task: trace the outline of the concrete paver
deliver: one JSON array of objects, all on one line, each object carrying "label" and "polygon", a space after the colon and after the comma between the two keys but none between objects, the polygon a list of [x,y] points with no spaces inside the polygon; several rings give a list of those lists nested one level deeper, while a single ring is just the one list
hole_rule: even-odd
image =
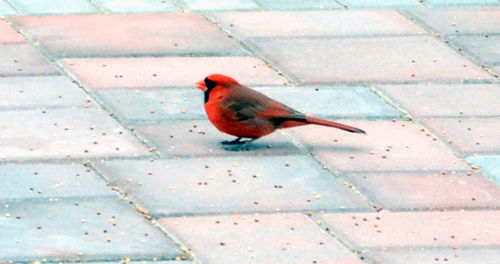
[{"label": "concrete paver", "polygon": [[451,44],[461,50],[468,55],[477,60],[484,65],[495,65],[500,64],[500,36],[482,35],[484,36],[459,36],[452,38]]},{"label": "concrete paver", "polygon": [[480,167],[482,172],[489,177],[494,181],[497,183],[500,183],[500,156],[479,156],[475,157],[468,157],[467,160],[469,162],[475,164]]},{"label": "concrete paver", "polygon": [[267,10],[275,11],[276,10],[323,10],[340,9],[340,7],[335,1],[327,0],[318,0],[300,1],[278,0],[253,0]]},{"label": "concrete paver", "polygon": [[358,195],[330,175],[313,161],[304,156],[288,156],[258,157],[225,157],[170,160],[126,160],[103,162],[95,164],[101,173],[130,198],[143,206],[154,216],[169,216],[207,214],[227,214],[235,212],[278,212],[316,210],[341,211],[346,210],[357,210],[370,211],[371,207]]},{"label": "concrete paver", "polygon": [[59,73],[52,64],[37,50],[27,43],[13,43],[9,44],[0,44],[0,77],[26,75],[54,75]]},{"label": "concrete paver", "polygon": [[[457,54],[438,40],[425,36],[414,36],[410,37],[358,38],[328,39],[308,39],[304,38],[296,39],[253,39],[252,44],[263,54],[285,72],[297,77],[300,82],[307,83],[352,82],[377,82],[397,81],[402,82],[444,80],[482,80],[491,78],[488,74]],[[314,49],[302,49],[309,46],[314,46]]]},{"label": "concrete paver", "polygon": [[382,121],[353,121],[344,123],[366,130],[367,135],[359,134],[353,134],[327,127],[311,126],[303,129],[295,128],[287,130],[320,161],[326,166],[334,171],[349,172],[423,171],[460,170],[468,169],[467,165],[445,146],[435,141],[410,122],[380,120]]},{"label": "concrete paver", "polygon": [[349,182],[353,184],[374,203],[388,210],[428,209],[479,208],[500,208],[500,202],[498,199],[500,192],[499,188],[493,183],[486,179],[483,175],[473,174],[463,171],[441,171],[439,172],[409,172],[403,173],[399,172],[361,173],[350,173],[345,176]]},{"label": "concrete paver", "polygon": [[190,121],[174,121],[155,124],[134,125],[136,132],[157,149],[160,154],[165,157],[173,157],[180,156],[185,157],[208,156],[265,156],[297,154],[301,151],[290,141],[284,136],[278,132],[269,135],[252,143],[249,147],[249,151],[234,152],[225,150],[218,143],[224,140],[234,140],[236,137],[220,132],[210,124],[208,120],[194,120]]},{"label": "concrete paver", "polygon": [[179,11],[172,3],[168,1],[146,0],[92,0],[98,7],[106,12],[115,13],[146,13],[173,12],[177,12]]},{"label": "concrete paver", "polygon": [[241,38],[264,37],[293,37],[306,36],[310,37],[317,36],[361,36],[421,34],[425,32],[394,10],[383,10],[379,11],[367,10],[358,10],[346,12],[342,10],[336,11],[313,11],[291,12],[221,12],[210,15],[227,30],[231,31]]},{"label": "concrete paver", "polygon": [[448,7],[453,6],[473,6],[490,5],[494,6],[496,5],[500,5],[499,1],[495,0],[425,0],[425,5],[432,7],[440,7],[444,6]]},{"label": "concrete paver", "polygon": [[[229,39],[212,24],[199,15],[188,14],[163,13],[165,14],[93,15],[65,16],[44,16],[14,17],[10,18],[14,25],[22,29],[36,40],[50,55],[58,57],[117,56],[159,54],[180,54],[189,55],[194,54],[217,55],[242,54],[241,50],[236,43]],[[121,23],[124,19],[128,23]]]},{"label": "concrete paver", "polygon": [[16,10],[13,9],[10,5],[3,1],[0,1],[0,16],[15,15],[17,14]]},{"label": "concrete paver", "polygon": [[4,182],[1,188],[0,197],[2,201],[32,198],[42,198],[46,201],[46,199],[94,197],[115,196],[115,193],[91,170],[80,164],[27,164],[17,165],[8,164],[4,165],[0,165],[0,173]]},{"label": "concrete paver", "polygon": [[[285,104],[306,114],[322,117],[339,118],[366,118],[370,119],[383,118],[397,118],[400,114],[380,100],[370,91],[361,87],[318,87],[259,87],[255,89]],[[128,89],[107,89],[97,91],[98,96],[103,100],[120,119],[127,123],[155,122],[169,120],[182,120],[205,119],[206,115],[203,105],[203,93],[196,89],[172,89],[138,90],[132,91]],[[303,101],[302,98],[315,98],[316,104]],[[147,104],[150,108],[143,108]],[[356,105],[355,109],[351,105]]]},{"label": "concrete paver", "polygon": [[461,34],[467,34],[490,33],[500,32],[500,25],[494,21],[496,21],[500,12],[500,7],[488,6],[483,7],[457,8],[434,8],[408,9],[404,12],[415,17],[433,30],[433,31],[448,35]]},{"label": "concrete paver", "polygon": [[198,252],[197,256],[202,262],[207,264],[216,263],[224,264],[249,263],[330,263],[354,264],[362,263],[347,249],[332,237],[328,235],[304,215],[296,214],[277,214],[275,215],[248,215],[164,218],[160,220],[160,224],[176,236],[185,241],[193,251]]},{"label": "concrete paver", "polygon": [[496,132],[500,126],[500,119],[496,118],[490,118],[460,117],[458,118],[428,118],[422,119],[423,124],[430,128],[434,132],[441,137],[451,146],[455,148],[460,152],[466,154],[473,154],[475,153],[488,154],[497,153],[500,149],[500,138],[496,136]]},{"label": "concrete paver", "polygon": [[94,6],[85,0],[74,0],[70,1],[60,0],[52,0],[48,1],[42,0],[8,0],[24,15],[29,15],[52,14],[70,14],[89,13],[93,13],[97,12]]},{"label": "concrete paver", "polygon": [[55,262],[78,261],[119,261],[127,257],[133,259],[151,257],[173,260],[182,253],[175,244],[158,229],[154,227],[145,219],[125,203],[113,197],[100,197],[102,198],[66,199],[61,199],[56,202],[44,199],[1,202],[0,211],[1,238],[0,243],[2,249],[1,262],[31,262],[44,259]]},{"label": "concrete paver", "polygon": [[419,0],[386,0],[382,1],[372,0],[339,0],[338,2],[345,6],[345,7],[349,9],[354,8],[400,8],[419,7],[423,7]]},{"label": "concrete paver", "polygon": [[56,109],[16,111],[0,111],[0,127],[2,131],[1,145],[2,149],[0,160],[60,159],[73,158],[106,157],[148,155],[149,153],[143,145],[106,113],[93,107],[88,109]]},{"label": "concrete paver", "polygon": [[442,117],[493,116],[500,115],[500,109],[496,106],[500,105],[500,90],[498,84],[418,84],[414,85],[392,85],[376,86],[401,107],[410,112],[413,116],[420,117]]},{"label": "concrete paver", "polygon": [[176,87],[188,87],[194,90],[195,83],[213,73],[221,73],[231,76],[240,82],[250,85],[280,85],[287,81],[255,57],[233,57],[167,57],[119,58],[66,59],[60,63],[88,89],[123,88],[143,88]]},{"label": "concrete paver", "polygon": [[0,20],[0,44],[11,43],[18,43],[25,42],[25,39],[10,26],[6,21],[2,20]]},{"label": "concrete paver", "polygon": [[92,99],[88,96],[74,83],[70,81],[67,77],[61,76],[43,76],[41,77],[6,77],[0,79],[0,110],[29,109],[34,109],[56,107],[85,107],[91,105]]},{"label": "concrete paver", "polygon": [[193,0],[182,0],[189,10],[197,11],[220,10],[256,10],[260,9],[256,3],[251,0],[223,0],[215,1]]},{"label": "concrete paver", "polygon": [[496,238],[500,235],[500,231],[495,226],[500,217],[497,211],[487,210],[485,211],[406,212],[376,213],[326,213],[319,216],[336,236],[357,249],[372,249],[379,250],[383,248],[426,247],[447,247],[451,251],[453,246],[460,247],[473,246],[500,246]]}]

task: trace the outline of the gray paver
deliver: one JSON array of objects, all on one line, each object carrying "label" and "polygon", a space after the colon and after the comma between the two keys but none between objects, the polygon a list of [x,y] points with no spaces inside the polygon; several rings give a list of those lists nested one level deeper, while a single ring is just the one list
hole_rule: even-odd
[{"label": "gray paver", "polygon": [[0,189],[0,200],[8,200],[28,198],[49,198],[99,196],[115,196],[115,194],[110,188],[106,186],[104,181],[97,176],[92,170],[86,168],[82,165],[76,164],[30,164],[14,165],[11,164],[7,165],[0,165],[0,173],[3,183]]},{"label": "gray paver", "polygon": [[127,131],[119,125],[106,113],[93,107],[88,109],[59,109],[12,111],[0,111],[0,127],[2,131],[2,138],[0,144],[2,148],[0,160],[53,159],[78,158],[124,156],[148,155],[148,153],[143,145]]},{"label": "gray paver", "polygon": [[[318,87],[259,87],[255,89],[303,113],[321,117],[340,118],[365,118],[369,119],[384,118],[397,118],[400,114],[380,100],[376,95],[364,87]],[[206,114],[203,105],[203,93],[195,89],[166,89],[144,90],[114,89],[112,90],[100,90],[96,92],[117,115],[128,123],[160,121],[165,120],[177,120],[206,119]],[[308,101],[304,101],[303,98],[314,98],[316,103],[312,104]]]},{"label": "gray paver", "polygon": [[137,160],[109,161],[96,163],[97,168],[130,198],[145,207],[154,215],[187,215],[241,212],[268,212],[318,210],[340,211],[345,210],[370,210],[370,206],[359,196],[339,182],[311,160],[304,156],[277,156],[275,157],[241,157],[205,158],[170,160]]},{"label": "gray paver", "polygon": [[345,7],[349,9],[356,8],[402,8],[419,7],[423,7],[419,0],[386,0],[382,1],[374,0],[339,0],[338,2],[345,6]]},{"label": "gray paver", "polygon": [[[304,38],[296,39],[253,39],[252,44],[280,68],[296,77],[302,82],[306,83],[351,82],[369,82],[443,80],[478,80],[491,78],[488,74],[458,54],[438,40],[425,36],[410,36],[406,37],[360,38],[334,39],[308,39]],[[314,49],[302,49],[313,45]]]},{"label": "gray paver", "polygon": [[194,0],[183,0],[184,4],[186,5],[188,9],[195,11],[221,10],[256,10],[260,9],[256,3],[251,0],[220,0],[216,1]]},{"label": "gray paver", "polygon": [[474,34],[481,33],[491,33],[500,32],[500,24],[496,22],[500,13],[500,7],[486,7],[454,8],[433,8],[407,9],[405,12],[417,18],[436,32],[443,34],[466,34],[470,33]]},{"label": "gray paver", "polygon": [[58,73],[54,66],[50,64],[50,62],[38,51],[29,44],[21,43],[15,43],[13,44],[6,44],[0,45],[0,77],[20,75],[53,75]]},{"label": "gray paver", "polygon": [[144,13],[169,12],[175,12],[179,11],[172,3],[168,1],[148,0],[94,0],[92,1],[102,9],[108,12],[117,13]]},{"label": "gray paver", "polygon": [[185,241],[188,246],[197,252],[197,256],[203,263],[212,264],[261,263],[265,264],[278,263],[323,263],[362,264],[359,260],[346,248],[332,237],[327,234],[304,215],[294,214],[268,214],[266,215],[245,215],[225,216],[166,218],[160,220],[161,225],[172,232],[176,236]]},{"label": "gray paver", "polygon": [[207,120],[199,121],[172,121],[156,124],[135,125],[136,132],[140,135],[152,145],[157,148],[159,153],[165,157],[172,157],[180,156],[185,157],[208,156],[267,156],[297,154],[301,152],[295,145],[284,136],[278,132],[272,134],[264,137],[252,143],[249,147],[249,151],[240,151],[236,152],[224,150],[218,142],[225,140],[234,140],[236,137],[220,132]]},{"label": "gray paver", "polygon": [[492,179],[498,184],[500,184],[500,156],[474,156],[472,157],[468,157],[467,160],[469,162],[475,164],[480,167],[482,172]]},{"label": "gray paver", "polygon": [[29,262],[45,259],[52,261],[95,261],[109,260],[120,261],[123,257],[149,259],[158,258],[173,259],[182,254],[177,246],[159,229],[154,227],[145,219],[124,202],[112,197],[108,198],[86,199],[62,199],[56,203],[44,199],[30,200],[19,200],[5,203],[1,201],[0,212],[0,232],[2,253],[0,261]]},{"label": "gray paver", "polygon": [[481,36],[458,36],[452,38],[451,44],[456,47],[463,50],[466,54],[479,61],[483,65],[500,65],[500,36],[494,35],[483,35]]},{"label": "gray paver", "polygon": [[92,100],[74,83],[66,77],[60,76],[43,76],[41,77],[8,77],[0,79],[0,110],[27,109],[35,109],[43,107],[83,107],[91,105]]},{"label": "gray paver", "polygon": [[335,1],[327,0],[316,0],[300,1],[278,0],[253,0],[258,4],[268,10],[274,11],[275,10],[323,10],[340,9],[340,7]]}]

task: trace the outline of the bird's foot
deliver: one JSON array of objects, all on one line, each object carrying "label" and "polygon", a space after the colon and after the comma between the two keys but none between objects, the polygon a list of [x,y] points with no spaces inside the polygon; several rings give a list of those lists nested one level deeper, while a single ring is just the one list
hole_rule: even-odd
[{"label": "bird's foot", "polygon": [[232,151],[248,151],[249,149],[250,144],[258,138],[254,138],[244,141],[240,141],[238,138],[238,141],[228,141],[230,142],[225,144],[222,142],[220,143],[224,145],[223,147],[225,150]]},{"label": "bird's foot", "polygon": [[247,141],[241,141],[241,137],[239,137],[234,140],[230,141],[221,141],[220,144],[225,145],[238,145],[243,144]]}]

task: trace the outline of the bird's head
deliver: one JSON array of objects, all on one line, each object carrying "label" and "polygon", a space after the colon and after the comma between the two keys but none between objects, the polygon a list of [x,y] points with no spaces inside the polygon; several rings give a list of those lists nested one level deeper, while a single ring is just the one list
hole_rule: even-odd
[{"label": "bird's head", "polygon": [[211,74],[204,79],[196,83],[196,88],[197,88],[203,91],[208,91],[214,88],[215,86],[220,85],[225,86],[229,84],[231,84],[238,85],[239,83],[235,80],[233,78],[220,74]]}]

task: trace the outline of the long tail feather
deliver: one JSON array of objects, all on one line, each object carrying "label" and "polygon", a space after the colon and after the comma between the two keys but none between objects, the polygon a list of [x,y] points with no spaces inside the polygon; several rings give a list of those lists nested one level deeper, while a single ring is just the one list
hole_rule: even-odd
[{"label": "long tail feather", "polygon": [[335,122],[317,118],[311,117],[306,117],[306,121],[311,124],[333,127],[354,133],[358,133],[367,134],[364,130],[354,127]]}]

